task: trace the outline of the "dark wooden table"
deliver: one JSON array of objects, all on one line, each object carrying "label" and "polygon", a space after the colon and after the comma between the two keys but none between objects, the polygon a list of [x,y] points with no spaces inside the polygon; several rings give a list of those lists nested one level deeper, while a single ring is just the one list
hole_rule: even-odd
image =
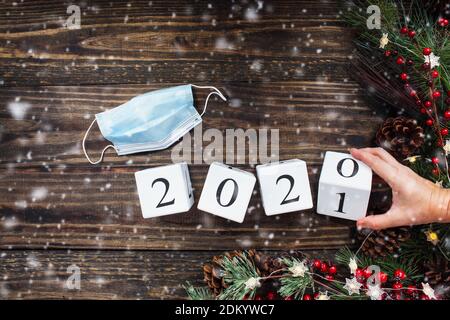
[{"label": "dark wooden table", "polygon": [[[222,251],[249,247],[268,250],[331,250],[353,244],[353,222],[337,220],[318,215],[312,210],[268,217],[263,213],[258,187],[250,203],[254,208],[241,225],[198,211],[195,204],[190,213],[143,220],[133,175],[138,170],[171,163],[171,150],[120,157],[113,152],[108,152],[103,165],[89,165],[81,151],[81,139],[95,114],[118,105],[143,92],[185,83],[218,86],[230,97],[228,104],[213,99],[204,120],[203,129],[214,128],[224,131],[228,128],[280,128],[280,159],[300,158],[307,161],[314,201],[324,152],[328,150],[345,151],[350,147],[370,145],[375,131],[382,119],[364,102],[364,94],[352,79],[348,61],[352,54],[352,35],[341,20],[339,0],[281,1],[111,1],[81,1],[81,30],[64,28],[69,2],[53,1],[1,1],[0,9],[0,298],[100,298],[149,299],[184,298],[185,294],[180,285],[187,281],[200,284],[202,280],[201,264]],[[197,201],[208,169],[208,164],[189,166]],[[81,290],[68,290],[65,286],[68,267],[74,264],[81,269]],[[87,145],[92,154],[108,143],[95,134]],[[375,183],[372,200],[386,191],[384,186]],[[196,91],[196,105],[202,107],[206,93]],[[239,166],[254,172],[254,166]]]}]

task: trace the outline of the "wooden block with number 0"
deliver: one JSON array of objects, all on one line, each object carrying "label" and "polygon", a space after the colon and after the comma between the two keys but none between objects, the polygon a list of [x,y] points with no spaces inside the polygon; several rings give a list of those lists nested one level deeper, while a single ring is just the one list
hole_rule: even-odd
[{"label": "wooden block with number 0", "polygon": [[189,211],[194,202],[192,187],[187,164],[185,163],[178,163],[178,164],[156,167],[136,172],[135,175],[142,213],[144,218],[150,218]]},{"label": "wooden block with number 0", "polygon": [[260,185],[262,201],[265,212],[267,216],[302,210],[311,209],[313,205],[310,187],[307,169],[306,162],[298,159],[289,160],[261,165],[256,167],[258,179]]},{"label": "wooden block with number 0", "polygon": [[198,204],[198,209],[236,222],[242,223],[244,219],[247,209],[254,187],[256,180],[254,175],[246,171],[231,167],[222,163],[214,162],[210,166]]},{"label": "wooden block with number 0", "polygon": [[319,182],[317,213],[330,216],[353,220],[358,220],[366,215],[371,190],[372,178],[372,170],[362,162],[355,159],[349,154],[340,153],[328,151],[325,156]]}]

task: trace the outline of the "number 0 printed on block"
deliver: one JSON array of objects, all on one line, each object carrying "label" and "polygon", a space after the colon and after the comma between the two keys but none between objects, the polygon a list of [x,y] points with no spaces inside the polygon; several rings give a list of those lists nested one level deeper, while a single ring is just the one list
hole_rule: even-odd
[{"label": "number 0 printed on block", "polygon": [[214,162],[210,166],[199,201],[198,209],[237,222],[242,223],[244,219],[247,209],[254,187],[256,180],[254,175],[246,171],[234,168],[218,162]]},{"label": "number 0 printed on block", "polygon": [[317,213],[352,220],[358,220],[366,215],[371,190],[372,178],[372,170],[366,165],[347,154],[328,151],[326,153],[320,177],[319,184],[317,209]]}]

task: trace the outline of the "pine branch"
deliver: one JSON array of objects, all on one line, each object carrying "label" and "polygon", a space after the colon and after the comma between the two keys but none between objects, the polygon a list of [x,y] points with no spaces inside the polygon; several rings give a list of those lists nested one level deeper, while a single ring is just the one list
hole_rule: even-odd
[{"label": "pine branch", "polygon": [[193,287],[188,281],[183,287],[185,290],[188,296],[191,300],[215,300],[215,298],[212,294],[208,288],[198,287]]},{"label": "pine branch", "polygon": [[[305,293],[306,288],[313,288],[313,278],[309,272],[301,276],[292,276],[292,274],[281,278],[281,286],[278,292],[282,297],[291,297],[295,299],[301,299]],[[288,270],[295,266],[304,263],[296,258],[290,257],[282,260],[286,266]]]},{"label": "pine branch", "polygon": [[261,280],[257,272],[254,264],[248,257],[246,253],[243,253],[241,257],[236,257],[231,258],[225,255],[221,263],[221,267],[224,269],[224,280],[229,285],[218,298],[221,300],[241,300],[245,297],[250,299],[254,297],[256,290],[259,285],[250,285],[249,280],[259,281]]}]

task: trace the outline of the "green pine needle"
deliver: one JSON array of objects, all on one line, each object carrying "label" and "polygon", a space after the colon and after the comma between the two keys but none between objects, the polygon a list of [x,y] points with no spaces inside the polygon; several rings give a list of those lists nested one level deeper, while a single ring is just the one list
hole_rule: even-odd
[{"label": "green pine needle", "polygon": [[191,300],[215,300],[214,296],[212,294],[208,288],[198,287],[193,287],[188,281],[183,287],[185,290],[188,296]]},{"label": "green pine needle", "polygon": [[244,253],[240,256],[236,256],[231,258],[225,255],[220,265],[224,270],[224,279],[228,286],[218,297],[221,300],[242,300],[245,298],[252,299],[254,296],[257,288],[248,288],[246,284],[249,279],[253,278],[260,279],[254,264],[248,257],[246,253]]},{"label": "green pine needle", "polygon": [[[282,297],[292,297],[295,299],[301,299],[304,294],[306,289],[313,288],[313,279],[310,273],[305,273],[304,277],[298,277],[288,276],[281,278],[281,286],[278,292]],[[287,266],[285,267],[290,268],[297,264],[302,263],[299,259],[292,257],[282,259],[282,261]]]}]

